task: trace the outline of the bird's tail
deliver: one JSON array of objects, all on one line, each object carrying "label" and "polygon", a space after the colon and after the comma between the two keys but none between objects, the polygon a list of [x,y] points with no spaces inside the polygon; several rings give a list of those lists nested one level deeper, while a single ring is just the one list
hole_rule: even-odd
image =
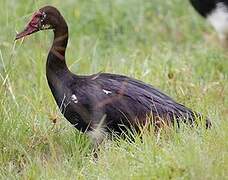
[{"label": "bird's tail", "polygon": [[[212,125],[211,120],[207,117],[204,116],[200,113],[193,111],[190,109],[180,104],[177,104],[176,107],[176,116],[177,114],[176,118],[180,120],[181,119],[184,123],[189,124],[192,126],[198,126],[198,124],[199,120],[202,124],[202,121],[204,121],[203,124],[205,123],[206,129],[208,129],[212,127]],[[179,124],[178,121],[177,123]]]},{"label": "bird's tail", "polygon": [[194,112],[190,110],[190,116],[187,117],[189,117],[188,119],[188,123],[191,122],[189,123],[196,125],[197,127],[199,123],[200,124],[202,123],[204,127],[205,124],[206,129],[208,129],[212,127],[212,125],[211,120],[207,117],[206,117],[199,113]]}]

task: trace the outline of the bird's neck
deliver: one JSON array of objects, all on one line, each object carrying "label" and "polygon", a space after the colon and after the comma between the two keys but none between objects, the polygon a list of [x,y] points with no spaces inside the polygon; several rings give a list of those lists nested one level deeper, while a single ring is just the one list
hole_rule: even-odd
[{"label": "bird's neck", "polygon": [[54,38],[51,49],[50,49],[47,60],[47,71],[53,71],[57,73],[60,71],[68,70],[66,63],[65,56],[68,40],[68,28],[64,20],[64,24],[54,29]]},{"label": "bird's neck", "polygon": [[67,45],[68,39],[68,30],[66,22],[63,19],[60,26],[57,26],[54,31],[54,38],[53,43],[48,55],[46,66],[46,74],[49,86],[58,104],[61,102],[61,98],[63,98],[65,92],[64,91],[64,83],[66,79],[69,80],[72,78],[72,75],[68,68],[66,64],[65,57],[65,53]]},{"label": "bird's neck", "polygon": [[60,24],[56,26],[54,30],[54,38],[51,49],[50,49],[47,60],[46,69],[47,77],[49,81],[56,81],[52,79],[55,79],[64,75],[70,74],[70,72],[68,69],[65,58],[65,54],[67,46],[68,40],[68,28],[66,23],[64,19],[61,16],[59,23]]}]

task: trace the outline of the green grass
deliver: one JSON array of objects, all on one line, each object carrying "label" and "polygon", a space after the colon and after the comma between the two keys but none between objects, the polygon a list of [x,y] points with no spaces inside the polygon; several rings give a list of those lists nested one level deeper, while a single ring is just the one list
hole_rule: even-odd
[{"label": "green grass", "polygon": [[[0,22],[1,26],[0,39],[0,179],[7,179],[166,179],[228,179],[228,54],[218,43],[214,31],[202,18],[198,16],[186,0],[90,0],[85,1],[79,0],[52,0],[46,1],[12,0],[8,1],[0,0]],[[124,74],[144,81],[151,84],[165,92],[179,102],[210,117],[213,121],[213,128],[207,132],[203,128],[191,129],[183,129],[178,133],[173,131],[162,134],[160,138],[151,133],[144,134],[143,143],[136,136],[136,142],[132,144],[123,140],[112,142],[108,141],[102,146],[98,163],[93,162],[91,156],[91,146],[88,138],[74,129],[70,125],[59,112],[57,108],[46,81],[45,70],[46,57],[53,37],[52,32],[38,33],[22,41],[14,42],[16,31],[22,30],[32,13],[47,2],[59,8],[69,25],[70,39],[67,54],[67,62],[73,72],[80,74],[90,74],[101,71]],[[56,119],[57,123],[53,126],[52,119]]]}]

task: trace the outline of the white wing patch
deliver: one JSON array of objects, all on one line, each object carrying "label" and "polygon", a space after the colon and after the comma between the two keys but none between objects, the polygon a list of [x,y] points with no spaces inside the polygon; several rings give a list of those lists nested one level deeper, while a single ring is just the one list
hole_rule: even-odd
[{"label": "white wing patch", "polygon": [[226,5],[222,2],[218,2],[216,7],[214,11],[213,11],[208,15],[207,19],[212,25],[218,33],[219,34],[219,38],[222,40],[226,39],[228,35],[228,9]]},{"label": "white wing patch", "polygon": [[74,94],[72,94],[71,99],[74,103],[78,103],[78,100],[76,95]]},{"label": "white wing patch", "polygon": [[103,92],[108,95],[109,94],[113,93],[112,92],[104,89],[102,89]]}]

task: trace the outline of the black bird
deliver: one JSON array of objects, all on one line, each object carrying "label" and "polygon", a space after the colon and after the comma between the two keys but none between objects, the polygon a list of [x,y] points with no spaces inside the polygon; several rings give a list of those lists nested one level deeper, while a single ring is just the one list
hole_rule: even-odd
[{"label": "black bird", "polygon": [[[66,22],[60,13],[55,7],[49,6],[45,6],[33,14],[32,18],[22,33],[17,34],[16,40],[41,30],[53,29],[54,35],[54,40],[47,58],[46,69],[46,74],[48,83],[57,104],[66,119],[77,129],[88,134],[97,146],[107,134],[115,133],[120,134],[127,129],[134,129],[138,132],[143,127],[150,123],[159,128],[163,123],[167,125],[179,124],[180,120],[193,126],[196,118],[201,118],[201,115],[176,102],[168,96],[153,87],[138,80],[121,75],[103,73],[87,76],[82,76],[76,75],[69,71],[65,59],[65,52],[68,40],[68,27]],[[206,127],[210,126],[210,121],[206,118]]]},{"label": "black bird", "polygon": [[197,12],[202,16],[208,20],[217,32],[221,41],[224,43],[227,43],[228,39],[228,0],[190,0],[190,2]]}]

